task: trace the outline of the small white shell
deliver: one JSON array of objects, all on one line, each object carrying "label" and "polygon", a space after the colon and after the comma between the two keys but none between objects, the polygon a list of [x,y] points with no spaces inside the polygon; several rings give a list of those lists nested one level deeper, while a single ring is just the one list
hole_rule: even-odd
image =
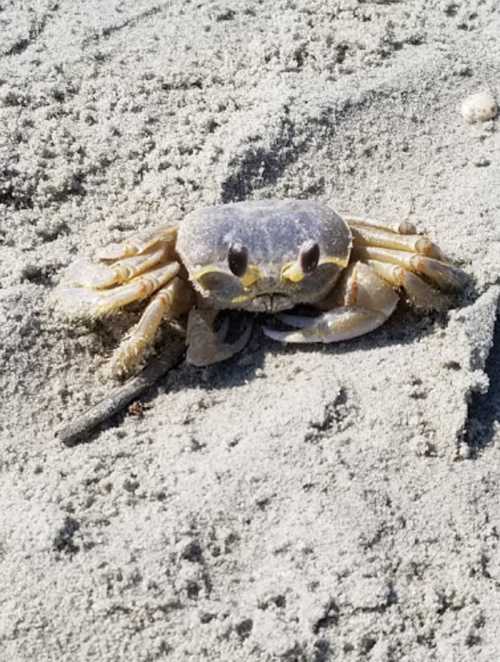
[{"label": "small white shell", "polygon": [[471,123],[485,122],[486,121],[492,119],[496,116],[498,109],[497,103],[492,95],[489,91],[481,91],[467,97],[463,102],[461,108],[461,112],[466,122]]}]

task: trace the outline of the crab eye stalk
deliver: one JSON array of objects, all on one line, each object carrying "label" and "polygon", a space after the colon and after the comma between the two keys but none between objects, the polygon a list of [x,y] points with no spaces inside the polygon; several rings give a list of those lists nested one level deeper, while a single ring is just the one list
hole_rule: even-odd
[{"label": "crab eye stalk", "polygon": [[227,260],[230,271],[237,277],[242,278],[246,273],[248,266],[248,249],[239,243],[232,243],[229,247]]},{"label": "crab eye stalk", "polygon": [[312,273],[318,265],[320,254],[319,244],[311,240],[307,241],[301,246],[299,254],[299,264],[304,274]]},{"label": "crab eye stalk", "polygon": [[297,259],[284,265],[281,272],[281,279],[287,281],[294,283],[299,283],[303,280],[305,276],[314,272],[318,265],[320,257],[320,248],[318,243],[312,240],[308,240],[301,245]]}]

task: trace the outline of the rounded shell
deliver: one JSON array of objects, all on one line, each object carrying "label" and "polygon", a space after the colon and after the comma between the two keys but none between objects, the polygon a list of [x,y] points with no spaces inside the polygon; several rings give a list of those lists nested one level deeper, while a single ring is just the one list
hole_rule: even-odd
[{"label": "rounded shell", "polygon": [[352,239],[348,226],[335,211],[318,201],[282,200],[247,201],[198,209],[186,216],[180,226],[177,243],[177,249],[190,274],[209,264],[219,266],[226,265],[228,245],[237,241],[246,247],[252,261],[269,267],[293,260],[297,257],[297,250],[305,241],[312,240],[320,245],[321,261],[331,257],[341,258],[349,255]]},{"label": "rounded shell", "polygon": [[[239,307],[252,310],[260,309],[255,299],[264,294],[279,294],[290,298],[289,302],[283,301],[280,307],[290,307],[296,303],[317,301],[332,287],[340,272],[348,263],[352,242],[350,228],[335,211],[323,204],[313,201],[287,199],[279,200],[247,201],[199,209],[187,215],[180,225],[177,241],[177,250],[196,288],[215,305],[222,307]],[[224,291],[221,279],[207,287],[197,279],[197,275],[208,270],[226,276],[223,280],[227,285],[231,277],[234,286],[235,281],[228,268],[228,248],[235,244],[244,247],[248,257],[248,262],[259,272],[259,279],[251,289],[245,288],[246,296],[236,297],[233,286]],[[284,266],[297,260],[300,249],[307,242],[319,245],[319,266],[316,274],[306,277],[300,285],[284,283],[281,276]],[[232,305],[236,301],[240,302],[245,299],[244,305]]]}]

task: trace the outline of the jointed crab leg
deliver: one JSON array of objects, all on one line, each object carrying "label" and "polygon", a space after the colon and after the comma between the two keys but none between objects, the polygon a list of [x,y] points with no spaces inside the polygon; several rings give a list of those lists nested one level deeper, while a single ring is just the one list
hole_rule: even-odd
[{"label": "jointed crab leg", "polygon": [[175,248],[176,228],[163,227],[125,243],[108,247],[101,252],[100,262],[79,261],[71,268],[66,277],[74,286],[60,289],[58,296],[72,311],[87,317],[99,317],[115,311],[129,304],[149,298],[155,293],[132,332],[116,351],[111,362],[111,371],[116,374],[128,373],[139,363],[147,347],[151,345],[163,318],[174,318],[187,312],[195,302],[192,287],[178,276],[180,265],[175,259]]},{"label": "jointed crab leg", "polygon": [[79,309],[89,317],[98,317],[108,314],[133,302],[147,298],[174,277],[180,271],[180,265],[176,262],[172,262],[136,278],[124,285],[107,290],[90,290],[83,288],[65,288],[60,290],[59,297],[75,310]]},{"label": "jointed crab leg", "polygon": [[444,310],[448,308],[450,304],[448,298],[441,292],[432,287],[421,278],[415,274],[395,264],[370,259],[366,260],[366,264],[372,268],[377,275],[396,288],[403,288],[412,304],[418,308],[426,310]]},{"label": "jointed crab leg", "polygon": [[155,336],[162,319],[171,319],[186,313],[194,303],[194,294],[190,285],[185,281],[176,277],[158,291],[148,304],[139,321],[130,334],[120,345],[113,355],[111,365],[111,369],[114,374],[125,374],[138,365],[148,347],[152,345]]},{"label": "jointed crab leg", "polygon": [[408,221],[384,222],[381,222],[377,220],[363,217],[353,216],[347,213],[339,212],[341,216],[350,227],[357,226],[368,228],[377,228],[385,231],[402,235],[406,235],[417,234],[416,226]]},{"label": "jointed crab leg", "polygon": [[460,270],[445,262],[413,253],[384,248],[368,246],[358,246],[355,251],[356,256],[365,261],[373,260],[391,263],[399,266],[408,271],[425,276],[439,288],[445,291],[457,291],[462,289],[464,285],[464,275]]},{"label": "jointed crab leg", "polygon": [[418,234],[410,223],[403,222],[385,226],[375,221],[347,216],[346,220],[350,226],[353,236],[353,248],[352,257],[360,260],[371,266],[378,275],[394,287],[404,289],[410,300],[416,307],[439,310],[449,307],[450,302],[443,292],[450,292],[462,290],[466,281],[465,274],[459,269],[450,264],[437,246],[426,237]]},{"label": "jointed crab leg", "polygon": [[440,249],[427,238],[416,234],[400,234],[382,229],[353,224],[350,226],[353,236],[355,246],[372,246],[407,251],[421,255],[438,259],[443,259]]},{"label": "jointed crab leg", "polygon": [[94,262],[83,260],[75,262],[66,274],[66,280],[76,286],[94,289],[104,289],[122,284],[158,265],[167,258],[167,246],[160,244],[158,248],[154,251],[118,260],[112,263]]},{"label": "jointed crab leg", "polygon": [[129,257],[147,252],[161,242],[172,247],[174,246],[177,234],[177,228],[170,226],[164,226],[133,238],[127,242],[109,245],[103,248],[97,255],[97,260],[108,261],[113,261]]}]

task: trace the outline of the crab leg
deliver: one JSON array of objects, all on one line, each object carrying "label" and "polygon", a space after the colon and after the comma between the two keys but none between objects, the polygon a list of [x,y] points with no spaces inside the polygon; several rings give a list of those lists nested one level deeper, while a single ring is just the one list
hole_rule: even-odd
[{"label": "crab leg", "polygon": [[295,343],[328,343],[351,339],[369,332],[382,325],[390,316],[396,307],[399,297],[392,287],[379,277],[372,268],[361,262],[355,262],[349,269],[340,291],[341,305],[316,317],[306,317],[287,314],[278,316],[279,320],[299,330],[289,331],[280,331],[264,327],[264,332],[267,336],[282,342]]},{"label": "crab leg", "polygon": [[466,276],[461,270],[450,264],[439,248],[426,237],[418,234],[413,225],[404,221],[387,225],[366,219],[346,215],[345,220],[350,225],[353,236],[353,257],[362,261],[371,266],[374,271],[389,284],[398,289],[403,288],[411,301],[415,306],[425,309],[443,310],[449,307],[450,299],[442,293],[461,291],[466,283]]},{"label": "crab leg", "polygon": [[151,252],[122,259],[109,264],[103,263],[96,263],[86,260],[81,260],[74,263],[66,273],[66,280],[73,285],[93,289],[104,289],[124,283],[160,264],[167,257],[167,247],[160,244],[159,248]]},{"label": "crab leg", "polygon": [[152,345],[157,331],[163,319],[171,319],[186,313],[194,303],[194,293],[190,285],[182,279],[176,277],[167,284],[160,288],[148,304],[139,321],[130,334],[119,346],[112,357],[111,366],[112,373],[116,375],[127,374],[138,365],[148,347]]},{"label": "crab leg", "polygon": [[397,265],[375,260],[366,260],[366,264],[372,268],[376,274],[392,285],[396,288],[403,288],[412,304],[416,307],[426,310],[446,310],[450,304],[449,298],[428,284],[421,278],[417,275]]},{"label": "crab leg", "polygon": [[111,244],[101,249],[97,255],[97,259],[101,261],[113,261],[145,253],[156,246],[161,242],[171,247],[174,246],[177,234],[177,228],[174,226],[163,226],[161,227],[133,238],[129,242]]},{"label": "crab leg", "polygon": [[91,317],[100,317],[112,312],[129,304],[149,297],[154,292],[171,280],[179,272],[180,266],[177,262],[172,262],[136,278],[124,285],[107,290],[90,290],[83,288],[62,288],[59,292],[59,297],[67,306],[72,311]]},{"label": "crab leg", "polygon": [[416,234],[400,234],[384,229],[353,224],[351,229],[355,246],[372,246],[402,250],[439,259],[443,258],[440,249],[427,238]]},{"label": "crab leg", "polygon": [[372,260],[394,264],[399,266],[406,270],[417,274],[421,274],[437,285],[441,289],[447,291],[460,291],[464,286],[464,274],[460,270],[445,262],[413,253],[385,248],[381,248],[369,246],[356,247],[356,254],[364,261]]},{"label": "crab leg", "polygon": [[383,223],[377,220],[361,217],[353,216],[339,212],[341,217],[352,227],[375,228],[402,235],[417,234],[416,226],[408,221],[400,221]]}]

